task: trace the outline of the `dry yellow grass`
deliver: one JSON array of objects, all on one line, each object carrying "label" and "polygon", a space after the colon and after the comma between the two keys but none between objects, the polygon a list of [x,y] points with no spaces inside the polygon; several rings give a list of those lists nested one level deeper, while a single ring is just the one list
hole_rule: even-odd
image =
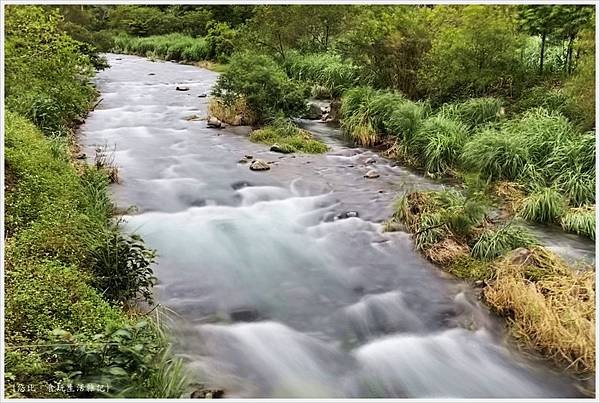
[{"label": "dry yellow grass", "polygon": [[501,181],[497,183],[494,189],[494,193],[500,198],[504,201],[504,207],[507,212],[512,215],[516,214],[516,212],[520,210],[524,200],[526,196],[524,190],[522,186],[514,182],[506,181]]},{"label": "dry yellow grass", "polygon": [[513,262],[509,256],[495,264],[495,279],[484,291],[486,302],[494,309],[508,318],[512,332],[521,343],[527,347],[533,349],[578,373],[587,373],[595,371],[595,276],[593,271],[576,272],[569,268],[563,260],[545,249],[539,247],[533,249],[524,261]]},{"label": "dry yellow grass", "polygon": [[434,263],[444,266],[446,266],[461,258],[469,256],[469,250],[467,246],[451,238],[445,238],[424,251],[425,256]]},{"label": "dry yellow grass", "polygon": [[235,102],[231,105],[227,105],[217,98],[211,98],[208,105],[208,114],[215,117],[221,121],[233,126],[248,125],[254,125],[256,122],[256,117],[243,98],[237,98]]}]

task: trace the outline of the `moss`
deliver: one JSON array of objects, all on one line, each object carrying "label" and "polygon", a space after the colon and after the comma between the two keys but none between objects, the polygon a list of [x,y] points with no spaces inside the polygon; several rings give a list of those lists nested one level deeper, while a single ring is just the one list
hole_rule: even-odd
[{"label": "moss", "polygon": [[465,256],[461,256],[457,258],[447,267],[447,271],[453,275],[461,279],[473,281],[487,281],[493,277],[494,271],[491,265],[487,262],[482,261],[467,255]]}]

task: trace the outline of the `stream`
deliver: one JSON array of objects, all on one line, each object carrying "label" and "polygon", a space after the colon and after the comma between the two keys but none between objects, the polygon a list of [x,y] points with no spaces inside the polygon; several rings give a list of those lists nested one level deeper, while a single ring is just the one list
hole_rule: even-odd
[{"label": "stream", "polygon": [[[389,217],[395,198],[407,191],[442,187],[369,151],[346,144],[338,129],[317,121],[302,121],[302,125],[328,144],[331,150],[323,155],[283,155],[268,151],[267,145],[250,143],[243,128],[213,130],[200,120],[185,120],[193,115],[206,116],[208,94],[219,74],[207,70],[168,62],[154,62],[140,57],[108,54],[110,69],[99,72],[95,81],[103,99],[81,127],[80,134],[87,156],[103,145],[114,151],[114,160],[119,169],[120,183],[111,188],[118,207],[136,206],[136,212],[126,216],[126,230],[139,233],[158,254],[156,300],[174,312],[171,326],[176,353],[184,358],[191,378],[209,386],[224,389],[227,397],[377,397],[438,398],[581,397],[577,382],[534,357],[523,355],[511,346],[502,323],[481,305],[472,287],[443,273],[415,251],[410,235],[403,232],[383,233],[381,222]],[[594,257],[594,242],[537,228],[547,245],[576,259]],[[272,162],[269,172],[253,172],[241,160],[246,155]],[[376,179],[367,179],[362,176],[373,167],[382,175]],[[337,214],[355,210],[360,217],[338,219]],[[189,91],[175,91],[176,85],[189,87]],[[375,164],[364,163],[374,157]]]}]

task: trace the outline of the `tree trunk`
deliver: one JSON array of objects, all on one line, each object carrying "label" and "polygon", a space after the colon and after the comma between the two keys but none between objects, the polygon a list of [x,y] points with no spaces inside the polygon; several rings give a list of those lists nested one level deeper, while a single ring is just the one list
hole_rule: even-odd
[{"label": "tree trunk", "polygon": [[567,51],[567,64],[566,66],[567,70],[567,74],[571,74],[571,70],[572,70],[571,66],[572,62],[573,46],[574,36],[570,35],[569,38],[568,46]]},{"label": "tree trunk", "polygon": [[546,42],[546,38],[547,34],[545,32],[542,34],[542,38],[540,53],[540,58],[539,73],[540,75],[543,74],[544,59]]}]

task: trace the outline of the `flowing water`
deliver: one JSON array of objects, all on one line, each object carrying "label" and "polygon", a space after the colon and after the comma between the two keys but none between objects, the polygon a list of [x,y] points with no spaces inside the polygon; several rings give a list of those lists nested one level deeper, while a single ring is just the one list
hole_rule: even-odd
[{"label": "flowing water", "polygon": [[[394,198],[406,191],[441,187],[368,151],[346,145],[337,130],[318,122],[302,122],[332,148],[326,155],[281,155],[269,151],[267,146],[251,143],[243,132],[207,128],[204,121],[185,119],[193,115],[205,116],[208,98],[198,96],[209,92],[217,77],[217,73],[175,63],[154,62],[134,56],[108,55],[111,68],[98,74],[96,81],[103,99],[80,131],[89,156],[98,145],[112,147],[122,183],[112,188],[118,206],[137,205],[137,213],[127,217],[126,230],[138,232],[159,254],[157,299],[178,314],[172,325],[177,352],[185,357],[191,376],[210,386],[224,388],[228,397],[518,397],[581,396],[573,381],[531,358],[526,358],[509,347],[501,324],[477,302],[476,292],[438,270],[415,251],[410,236],[404,232],[384,233],[380,223],[390,215]],[[270,171],[254,172],[238,161],[248,154],[272,162]],[[593,244],[569,238],[559,245],[576,254],[593,254]],[[374,167],[382,174],[378,179],[364,179],[363,174]],[[338,214],[355,210],[359,216],[339,220]],[[188,86],[190,91],[176,91],[175,86]],[[376,158],[376,164],[364,163],[369,158]]]}]

